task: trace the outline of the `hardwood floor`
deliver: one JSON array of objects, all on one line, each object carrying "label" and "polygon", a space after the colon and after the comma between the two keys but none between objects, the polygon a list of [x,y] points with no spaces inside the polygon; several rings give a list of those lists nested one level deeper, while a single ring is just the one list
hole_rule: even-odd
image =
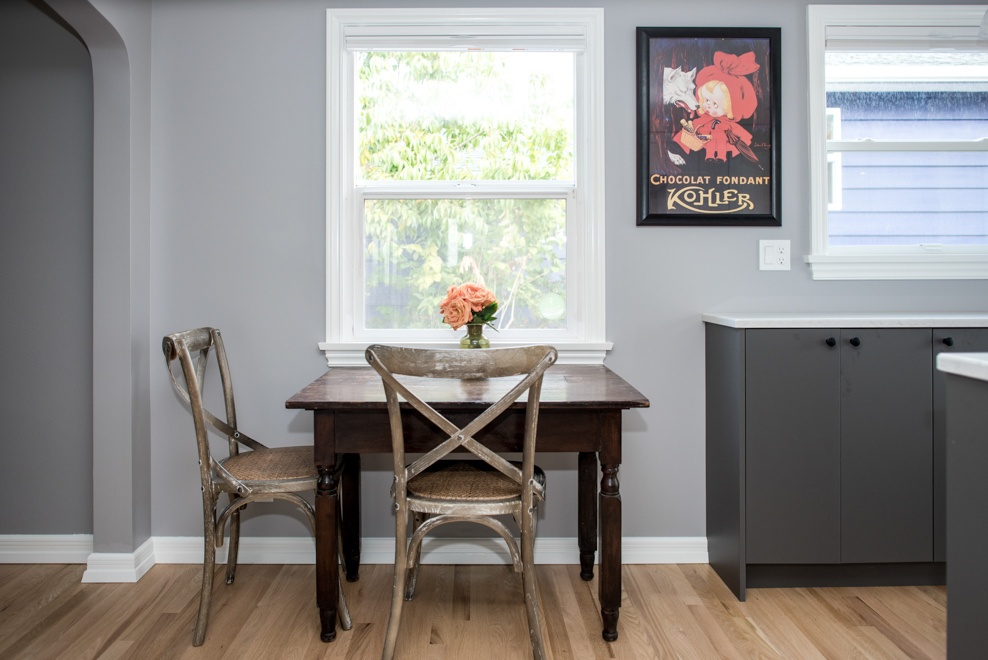
[{"label": "hardwood floor", "polygon": [[[387,619],[391,581],[391,565],[363,565],[359,582],[345,584],[355,626],[328,645],[319,641],[312,565],[244,565],[239,568],[235,585],[227,586],[218,576],[205,644],[195,649],[191,644],[201,568],[188,565],[157,565],[137,584],[80,584],[83,565],[0,565],[0,658],[237,658],[379,658]],[[750,589],[747,602],[740,604],[707,565],[636,565],[623,568],[624,590],[618,640],[608,644],[601,639],[595,582],[582,582],[576,566],[538,566],[547,645],[552,658],[699,658],[945,658],[945,587],[905,587],[801,589]],[[476,660],[530,658],[520,578],[506,566],[426,566],[422,568],[415,600],[406,604],[398,646],[400,658]]]}]

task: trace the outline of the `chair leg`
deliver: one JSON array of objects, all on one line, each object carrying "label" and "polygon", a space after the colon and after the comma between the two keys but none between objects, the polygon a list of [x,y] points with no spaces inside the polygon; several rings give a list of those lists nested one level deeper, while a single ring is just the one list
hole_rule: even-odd
[{"label": "chair leg", "polygon": [[[228,552],[226,575],[226,584],[233,584],[237,568],[240,533],[240,510],[238,510],[230,516],[230,526]],[[230,498],[231,502],[235,496],[231,494]]]},{"label": "chair leg", "polygon": [[352,629],[352,620],[343,588],[343,579],[345,562],[343,556],[341,532],[338,527],[337,534],[337,539],[338,561],[340,565],[340,569],[338,573],[338,595],[339,593],[337,612],[342,630],[348,631]]},{"label": "chair leg", "polygon": [[399,630],[407,578],[407,559],[408,555],[407,538],[408,516],[407,509],[401,505],[396,513],[395,564],[393,574],[393,584],[391,608],[386,633],[384,648],[382,654],[382,660],[391,660],[394,656],[397,638]]},{"label": "chair leg", "polygon": [[540,606],[538,597],[534,563],[534,512],[522,516],[526,524],[522,528],[521,533],[523,570],[522,575],[527,614],[533,657],[537,660],[544,660],[545,656],[544,644],[541,626]]},{"label": "chair leg", "polygon": [[[417,582],[417,578],[421,557],[421,541],[412,547],[408,560],[411,565],[407,572],[406,583],[404,594],[404,600],[411,601],[414,597]],[[412,532],[413,536],[424,521],[428,518],[427,514],[417,511],[413,513]]]},{"label": "chair leg", "polygon": [[343,582],[342,578],[338,576],[338,591],[339,595],[337,608],[337,612],[341,629],[345,631],[351,630],[353,626],[351,616],[343,589]]},{"label": "chair leg", "polygon": [[205,522],[203,571],[201,585],[200,602],[193,640],[193,646],[201,646],[204,641],[208,620],[215,569],[215,556],[216,552],[215,539],[215,530],[208,519]]},{"label": "chair leg", "polygon": [[[337,528],[336,532],[337,540],[337,561],[339,565],[338,576],[338,596],[337,613],[341,629],[347,631],[352,630],[352,620],[346,599],[343,587],[343,577],[345,573],[345,565],[342,534],[342,521],[343,517],[342,502],[342,497],[338,496],[336,504],[337,522]],[[338,474],[342,473],[342,463],[338,463]],[[314,516],[309,520],[315,532]]]}]

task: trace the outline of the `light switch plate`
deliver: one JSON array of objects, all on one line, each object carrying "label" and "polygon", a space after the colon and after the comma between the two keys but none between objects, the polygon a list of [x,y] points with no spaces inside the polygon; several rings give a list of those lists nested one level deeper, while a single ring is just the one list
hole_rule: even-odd
[{"label": "light switch plate", "polygon": [[790,240],[759,240],[759,270],[790,270]]}]

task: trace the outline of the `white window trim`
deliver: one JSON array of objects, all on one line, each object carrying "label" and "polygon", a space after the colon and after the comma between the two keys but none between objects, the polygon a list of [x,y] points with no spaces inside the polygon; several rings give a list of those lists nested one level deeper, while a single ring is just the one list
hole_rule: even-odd
[{"label": "white window trim", "polygon": [[[369,334],[357,337],[354,319],[360,263],[349,250],[354,238],[352,231],[354,166],[339,167],[346,155],[353,152],[352,120],[336,100],[352,97],[347,43],[382,33],[413,42],[423,27],[435,28],[434,33],[448,38],[452,49],[462,49],[465,32],[476,35],[470,45],[501,45],[499,26],[510,26],[511,34],[553,35],[554,45],[563,51],[572,47],[572,35],[580,35],[586,69],[575,91],[584,104],[575,133],[582,138],[574,165],[578,183],[577,200],[587,221],[580,224],[567,247],[567,286],[576,293],[576,309],[568,309],[567,314],[575,314],[575,334],[556,331],[519,331],[512,341],[493,338],[497,346],[519,345],[539,341],[551,342],[559,349],[561,363],[601,364],[612,344],[605,335],[604,226],[604,111],[603,10],[599,8],[473,9],[327,9],[327,196],[326,341],[318,343],[330,366],[365,365],[363,353],[369,342],[378,340]],[[410,331],[402,333],[401,345],[452,348],[460,338],[451,332],[448,340],[436,341],[435,337]]]},{"label": "white window trim", "polygon": [[[825,64],[826,31],[828,26],[929,26],[946,29],[960,25],[973,27],[975,33],[985,11],[985,6],[933,5],[897,6],[863,5],[810,5],[807,10],[808,26],[808,77],[809,85],[811,254],[804,256],[814,280],[947,279],[988,279],[988,246],[829,246],[828,241],[827,212],[827,167],[828,153],[826,127]],[[961,149],[973,148],[970,142],[946,146]],[[894,149],[903,145],[890,143],[884,146]],[[944,150],[945,143],[938,143],[938,149]]]}]

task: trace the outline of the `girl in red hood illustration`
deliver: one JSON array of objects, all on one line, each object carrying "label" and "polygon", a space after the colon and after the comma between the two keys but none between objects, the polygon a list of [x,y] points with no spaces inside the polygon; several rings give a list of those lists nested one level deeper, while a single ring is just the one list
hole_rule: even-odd
[{"label": "girl in red hood illustration", "polygon": [[741,155],[757,164],[757,158],[750,148],[752,134],[738,124],[738,120],[750,118],[757,107],[757,100],[754,88],[746,76],[760,69],[752,51],[739,56],[731,55],[719,51],[714,53],[714,64],[703,68],[696,75],[696,97],[700,105],[697,111],[697,118],[689,121],[682,120],[683,127],[674,138],[687,154],[693,151],[705,150],[706,160],[726,161],[728,155]]}]

